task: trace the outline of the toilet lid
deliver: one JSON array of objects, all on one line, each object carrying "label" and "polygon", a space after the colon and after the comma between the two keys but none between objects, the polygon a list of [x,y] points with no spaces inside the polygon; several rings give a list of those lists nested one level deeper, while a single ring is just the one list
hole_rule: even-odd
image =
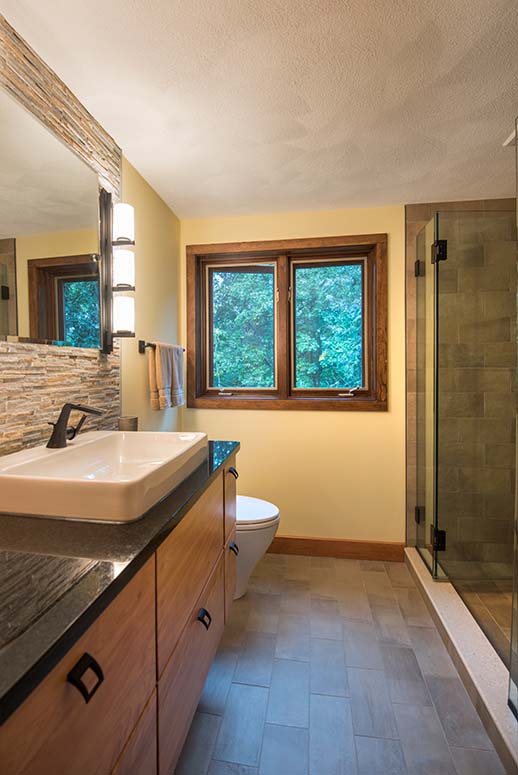
[{"label": "toilet lid", "polygon": [[279,509],[273,504],[264,500],[253,497],[237,495],[237,512],[236,516],[238,525],[264,524],[276,520],[279,516]]}]

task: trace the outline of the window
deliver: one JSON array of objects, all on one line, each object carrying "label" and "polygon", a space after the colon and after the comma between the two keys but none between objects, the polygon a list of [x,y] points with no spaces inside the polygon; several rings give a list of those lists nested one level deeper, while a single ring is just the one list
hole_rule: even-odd
[{"label": "window", "polygon": [[65,342],[68,346],[94,348],[99,347],[100,337],[99,283],[97,277],[84,277],[82,278],[59,278],[57,282],[59,307],[58,314],[59,339]]},{"label": "window", "polygon": [[208,324],[208,385],[219,390],[227,388],[258,389],[275,388],[275,266],[271,264],[253,264],[233,267],[209,267],[208,289],[209,295]]},{"label": "window", "polygon": [[187,248],[188,279],[188,406],[200,408],[387,410],[387,294],[386,235],[364,236],[271,242],[192,246]]},{"label": "window", "polygon": [[90,254],[74,256],[65,256],[28,260],[30,337],[46,340],[59,340],[70,346],[96,348],[100,347],[100,300],[98,264]]}]

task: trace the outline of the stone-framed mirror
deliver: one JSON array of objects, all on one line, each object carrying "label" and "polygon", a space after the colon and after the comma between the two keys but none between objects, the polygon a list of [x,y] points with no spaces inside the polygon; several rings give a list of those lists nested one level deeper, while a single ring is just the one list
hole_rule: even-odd
[{"label": "stone-framed mirror", "polygon": [[99,178],[94,170],[5,90],[0,89],[0,339],[60,344],[75,347],[100,348],[99,236]]}]

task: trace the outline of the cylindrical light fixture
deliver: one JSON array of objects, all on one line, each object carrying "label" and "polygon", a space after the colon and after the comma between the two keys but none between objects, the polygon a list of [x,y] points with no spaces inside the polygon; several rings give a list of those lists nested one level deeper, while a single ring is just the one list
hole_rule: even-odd
[{"label": "cylindrical light fixture", "polygon": [[116,294],[113,298],[113,336],[134,336],[135,332],[135,304],[134,296]]},{"label": "cylindrical light fixture", "polygon": [[128,246],[122,247],[114,245],[113,252],[113,290],[115,291],[119,289],[134,290],[135,284],[135,262],[134,249]]},{"label": "cylindrical light fixture", "polygon": [[135,256],[134,249],[135,241],[134,208],[127,203],[118,203],[112,206],[112,195],[103,189],[100,196],[101,230],[101,275],[102,343],[101,350],[107,354],[113,352],[113,338],[135,337]]},{"label": "cylindrical light fixture", "polygon": [[112,237],[114,244],[134,244],[135,238],[134,213],[134,208],[130,205],[126,203],[116,203],[113,209],[113,235]]}]

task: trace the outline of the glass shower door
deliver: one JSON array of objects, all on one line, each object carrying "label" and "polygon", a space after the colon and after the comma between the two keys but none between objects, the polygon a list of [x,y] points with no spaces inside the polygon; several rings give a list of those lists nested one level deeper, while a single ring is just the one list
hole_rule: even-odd
[{"label": "glass shower door", "polygon": [[417,260],[415,268],[416,282],[416,439],[417,443],[416,474],[416,484],[417,498],[415,518],[416,522],[416,547],[434,576],[437,576],[437,562],[432,539],[436,508],[436,450],[437,434],[436,419],[437,373],[437,356],[436,304],[437,298],[436,290],[437,274],[436,267],[429,262],[435,237],[435,218],[418,234],[416,249]]}]

